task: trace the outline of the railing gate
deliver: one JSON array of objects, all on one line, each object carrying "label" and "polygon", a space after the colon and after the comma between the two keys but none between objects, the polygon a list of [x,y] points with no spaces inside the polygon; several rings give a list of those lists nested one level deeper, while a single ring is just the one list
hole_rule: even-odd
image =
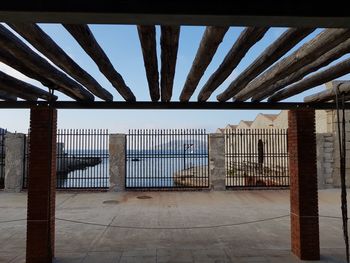
[{"label": "railing gate", "polygon": [[288,151],[287,146],[287,129],[229,129],[225,131],[225,154],[226,176],[226,186],[234,188],[278,188],[289,187]]},{"label": "railing gate", "polygon": [[130,130],[127,135],[126,182],[126,189],[133,189],[137,188],[142,189],[148,188],[161,189],[209,188],[208,168],[208,136],[205,130],[201,129],[188,129],[184,130],[180,129],[170,130]]}]

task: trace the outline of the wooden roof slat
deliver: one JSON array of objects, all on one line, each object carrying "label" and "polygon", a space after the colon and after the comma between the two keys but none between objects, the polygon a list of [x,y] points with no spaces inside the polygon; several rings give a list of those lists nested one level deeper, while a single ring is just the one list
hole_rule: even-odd
[{"label": "wooden roof slat", "polygon": [[[328,102],[326,101],[336,100],[337,95],[336,93],[338,92],[339,99],[341,99],[341,95],[344,94],[348,96],[349,94],[350,96],[350,81],[334,81],[333,86],[335,85],[335,87],[324,91],[313,94],[304,98],[304,102],[309,103]],[[346,100],[350,100],[350,97],[346,99]]]},{"label": "wooden roof slat", "polygon": [[11,94],[6,91],[2,90],[0,90],[0,98],[1,100],[10,101],[17,101],[17,97]]},{"label": "wooden roof slat", "polygon": [[35,86],[15,78],[1,71],[0,72],[0,89],[2,89],[8,92],[13,94],[14,96],[22,98],[22,99],[34,101],[38,99],[39,98],[49,101],[50,100],[57,100],[58,96],[52,95],[48,92],[36,87]]},{"label": "wooden roof slat", "polygon": [[96,40],[93,34],[87,25],[81,24],[62,24],[66,29],[76,40],[85,51],[92,59],[95,62],[99,69],[106,77],[120,94],[126,101],[137,101],[134,95],[130,89],[126,84],[122,76],[115,69],[107,56],[101,47]]},{"label": "wooden roof slat", "polygon": [[287,98],[295,95],[302,92],[340,77],[346,74],[350,73],[350,58],[349,58],[330,67],[322,71],[316,73],[276,93],[269,97],[268,102],[276,102]]},{"label": "wooden roof slat", "polygon": [[155,102],[159,100],[160,98],[159,75],[157,58],[156,41],[156,27],[152,25],[148,26],[142,25],[138,25],[137,28],[141,46],[146,73],[149,89],[151,100]]},{"label": "wooden roof slat", "polygon": [[205,31],[203,35],[198,49],[185,83],[180,96],[180,101],[185,102],[189,101],[195,90],[205,71],[212,60],[227,31],[228,31],[229,27],[224,27],[208,26]]},{"label": "wooden roof slat", "polygon": [[[17,70],[20,67],[16,67],[17,61],[21,61],[17,64],[21,65],[25,64],[24,68],[28,67],[31,69],[27,72],[35,72],[35,76],[42,75],[39,79],[45,78],[55,85],[50,87],[63,92],[74,99],[81,101],[94,101],[94,96],[79,84],[71,79],[65,74],[55,68],[47,61],[32,50],[17,37],[2,25],[0,25],[0,39],[1,53],[5,53],[5,56],[0,55],[0,60],[12,67],[14,65]],[[9,62],[6,58],[6,53],[10,53],[15,60]],[[48,81],[44,82],[48,84]]]},{"label": "wooden roof slat", "polygon": [[295,82],[301,80],[305,76],[312,72],[314,72],[321,68],[326,66],[335,60],[350,52],[350,38],[329,51],[311,63],[306,65],[297,71],[291,74],[284,79],[280,80],[268,87],[264,90],[256,94],[252,97],[252,101],[258,102],[270,96],[277,91],[282,89]]},{"label": "wooden roof slat", "polygon": [[9,24],[9,26],[28,41],[32,45],[52,62],[80,83],[91,92],[102,99],[108,101],[112,101],[114,96],[106,90],[88,73],[83,69],[58,45],[54,41],[50,36],[43,31],[40,27],[35,24],[23,23],[17,23],[15,24]]},{"label": "wooden roof slat", "polygon": [[242,73],[230,84],[226,90],[217,96],[217,100],[222,102],[228,100],[246,87],[246,85],[279,59],[284,55],[303,39],[315,30],[311,28],[290,28],[283,33],[280,37],[263,51]]},{"label": "wooden roof slat", "polygon": [[15,88],[14,87],[10,88],[8,86],[1,84],[0,85],[0,90],[3,91],[7,92],[9,94],[27,101],[37,101],[38,99],[38,97],[32,94],[28,93],[16,92]]},{"label": "wooden roof slat", "polygon": [[270,68],[248,84],[245,88],[233,97],[237,101],[244,101],[267,88],[271,85],[293,73],[309,63],[311,63],[330,50],[344,41],[350,38],[350,29],[326,29],[319,34],[314,38],[303,45],[297,50],[288,56],[279,61]]},{"label": "wooden roof slat", "polygon": [[161,99],[162,102],[168,102],[171,100],[176,66],[178,47],[180,32],[180,26],[171,26],[165,25],[161,27],[161,37],[160,41],[161,49]]},{"label": "wooden roof slat", "polygon": [[218,68],[211,76],[204,86],[202,88],[198,96],[198,101],[202,102],[207,100],[211,95],[229,76],[237,66],[246,54],[254,44],[261,40],[267,31],[269,27],[248,27],[244,29]]},{"label": "wooden roof slat", "polygon": [[75,94],[69,90],[65,90],[59,87],[55,87],[56,84],[49,80],[45,75],[41,75],[34,71],[30,66],[25,63],[25,61],[17,59],[17,58],[8,52],[6,52],[0,48],[0,61],[13,68],[25,75],[42,83],[42,85],[49,87],[53,87],[63,93],[72,98],[76,98]]}]

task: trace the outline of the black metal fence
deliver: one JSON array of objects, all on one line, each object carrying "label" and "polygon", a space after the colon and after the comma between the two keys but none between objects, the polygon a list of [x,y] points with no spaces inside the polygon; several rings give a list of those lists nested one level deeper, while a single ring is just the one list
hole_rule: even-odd
[{"label": "black metal fence", "polygon": [[5,170],[5,135],[7,131],[4,129],[0,128],[0,189],[4,188],[4,184]]},{"label": "black metal fence", "polygon": [[225,131],[225,153],[226,175],[226,186],[234,188],[255,188],[259,187],[276,188],[289,187],[288,151],[287,146],[287,129],[234,129]]},{"label": "black metal fence", "polygon": [[[57,132],[57,166],[56,170],[57,184],[57,189],[101,189],[109,187],[109,135],[108,130],[102,129],[59,129]],[[27,176],[25,175],[23,184],[26,189],[27,186]]]},{"label": "black metal fence", "polygon": [[208,136],[204,129],[177,129],[157,130],[129,130],[127,137],[126,176],[126,188],[138,188],[143,189],[147,188],[162,189],[206,188],[209,187],[208,168]]}]

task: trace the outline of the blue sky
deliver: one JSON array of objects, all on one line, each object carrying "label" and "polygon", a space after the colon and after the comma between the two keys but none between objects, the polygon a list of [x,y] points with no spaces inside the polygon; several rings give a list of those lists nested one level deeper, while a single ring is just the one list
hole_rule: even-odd
[{"label": "blue sky", "polygon": [[[112,110],[59,110],[58,121],[58,128],[107,128],[112,132],[125,132],[130,128],[206,128],[209,132],[214,131],[219,127],[225,127],[228,123],[232,124],[237,123],[242,119],[251,120],[260,112],[278,113],[280,111],[242,111],[238,110],[232,111],[196,111],[192,110],[168,111]],[[117,71],[121,73],[126,83],[133,91],[139,101],[150,101],[140,44],[137,33],[136,26],[116,25],[89,25],[99,43],[106,52]],[[99,71],[95,64],[62,26],[53,24],[40,24],[41,28],[53,38],[72,58],[95,78],[99,83],[113,94],[115,101],[122,101],[121,97],[107,80]],[[205,27],[182,26],[181,29],[177,65],[174,83],[173,100],[177,101],[194,58]],[[217,94],[224,90],[233,79],[241,72],[270,44],[283,32],[286,28],[271,28],[262,39],[251,49],[231,75],[214,93],[209,100],[214,101]],[[217,68],[243,29],[242,27],[231,27],[225,37],[216,54],[201,80],[197,89],[191,100],[196,100],[198,92],[210,76]],[[0,126],[13,131],[24,132],[28,129],[29,121],[29,110],[0,110]],[[40,83],[27,77],[0,63],[0,70],[36,85],[42,87]],[[303,97],[325,87],[318,87],[291,98],[286,101],[302,101]],[[318,29],[307,37],[286,55],[288,55],[322,30]],[[159,27],[157,27],[157,35],[158,57],[160,57],[159,46]],[[57,92],[60,100],[69,100],[69,98]],[[349,79],[348,74],[341,79]],[[346,54],[341,60],[350,56]]]}]

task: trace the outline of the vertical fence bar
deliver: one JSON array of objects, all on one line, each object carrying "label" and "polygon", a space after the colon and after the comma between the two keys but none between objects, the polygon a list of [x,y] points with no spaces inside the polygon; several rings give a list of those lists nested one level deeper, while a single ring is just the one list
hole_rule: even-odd
[{"label": "vertical fence bar", "polygon": [[[288,151],[287,146],[287,129],[230,129],[224,131],[225,137],[225,154],[226,176],[226,186],[233,188],[241,188],[245,189],[262,187],[264,188],[289,187]],[[262,142],[264,152],[260,153],[259,145]]]},{"label": "vertical fence bar", "polygon": [[161,189],[180,189],[209,187],[208,146],[208,137],[205,130],[201,129],[151,129],[149,130],[129,130],[127,137],[127,155],[126,188]]},{"label": "vertical fence bar", "polygon": [[1,129],[0,127],[0,189],[2,189],[4,188],[5,174],[5,136],[7,131],[5,129]]}]

